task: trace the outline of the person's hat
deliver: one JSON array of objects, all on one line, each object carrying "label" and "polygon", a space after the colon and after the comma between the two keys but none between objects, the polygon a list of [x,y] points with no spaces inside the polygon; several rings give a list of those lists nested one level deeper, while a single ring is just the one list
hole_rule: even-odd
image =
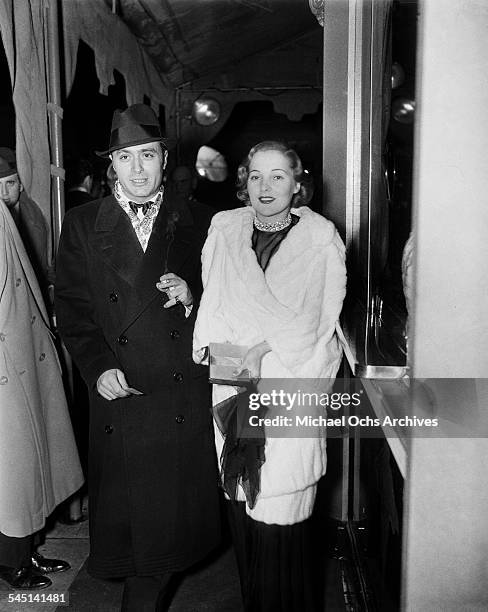
[{"label": "person's hat", "polygon": [[16,158],[15,153],[10,149],[6,147],[0,147],[0,179],[17,173],[17,169]]},{"label": "person's hat", "polygon": [[106,151],[96,151],[97,155],[101,157],[108,157],[110,153],[119,149],[151,142],[160,141],[166,148],[170,147],[173,141],[162,136],[159,122],[155,113],[150,107],[144,104],[134,104],[123,111],[117,110],[114,112],[111,129],[111,133],[109,147]]}]

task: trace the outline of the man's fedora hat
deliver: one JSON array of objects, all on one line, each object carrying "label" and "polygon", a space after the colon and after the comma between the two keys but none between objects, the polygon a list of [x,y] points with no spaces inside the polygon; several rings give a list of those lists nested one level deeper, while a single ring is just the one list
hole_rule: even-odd
[{"label": "man's fedora hat", "polygon": [[15,153],[10,149],[6,147],[0,147],[0,179],[17,173],[17,169],[16,158]]},{"label": "man's fedora hat", "polygon": [[150,107],[144,104],[133,104],[123,111],[119,110],[115,110],[112,121],[111,132],[109,147],[106,151],[96,151],[97,155],[101,157],[108,157],[110,153],[119,149],[151,142],[159,141],[167,148],[171,147],[175,142],[162,136],[159,122],[155,113]]}]

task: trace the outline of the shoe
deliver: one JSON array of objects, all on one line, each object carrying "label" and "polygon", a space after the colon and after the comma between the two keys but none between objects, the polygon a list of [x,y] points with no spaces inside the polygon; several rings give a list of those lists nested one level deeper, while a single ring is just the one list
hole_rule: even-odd
[{"label": "shoe", "polygon": [[37,571],[31,566],[18,568],[18,569],[5,566],[0,566],[0,577],[8,583],[12,587],[16,589],[26,590],[43,589],[52,585],[52,581],[48,578]]},{"label": "shoe", "polygon": [[43,574],[53,573],[66,571],[71,568],[70,564],[62,560],[56,559],[52,559],[46,558],[37,552],[32,552],[32,564],[34,568]]}]

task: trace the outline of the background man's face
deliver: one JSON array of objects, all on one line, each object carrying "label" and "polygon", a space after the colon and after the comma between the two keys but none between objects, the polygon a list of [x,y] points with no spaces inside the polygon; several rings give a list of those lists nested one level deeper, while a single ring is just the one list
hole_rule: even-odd
[{"label": "background man's face", "polygon": [[175,188],[175,192],[180,196],[187,197],[191,195],[193,191],[193,179],[191,171],[186,167],[180,166],[175,169],[172,176],[172,180]]},{"label": "background man's face", "polygon": [[112,163],[118,179],[126,196],[131,200],[138,203],[143,203],[152,197],[158,190],[162,181],[163,171],[166,165],[167,157],[167,150],[163,152],[159,141],[132,146],[114,151],[112,155]]},{"label": "background man's face", "polygon": [[18,177],[17,173],[4,177],[0,178],[0,198],[6,206],[10,208],[14,207],[18,201],[23,188]]}]

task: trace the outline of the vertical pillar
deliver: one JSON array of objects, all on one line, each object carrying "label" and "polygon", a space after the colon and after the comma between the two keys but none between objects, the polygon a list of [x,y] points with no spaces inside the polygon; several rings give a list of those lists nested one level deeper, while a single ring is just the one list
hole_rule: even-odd
[{"label": "vertical pillar", "polygon": [[344,239],[346,234],[346,195],[347,173],[347,127],[348,105],[349,9],[349,1],[339,2],[333,0],[324,3],[324,57],[323,106],[323,153],[324,213],[326,217],[333,221]]},{"label": "vertical pillar", "polygon": [[[485,50],[488,33],[488,13],[485,3],[480,0],[451,1],[424,0],[420,5],[416,106],[414,173],[414,291],[411,358],[413,374],[417,377],[458,378],[462,393],[443,395],[438,404],[447,412],[468,419],[469,415],[486,414],[486,380],[488,369],[488,242],[486,238],[488,223],[488,167],[487,163],[488,133],[484,120],[488,106],[488,58]],[[409,452],[405,506],[402,610],[480,611],[488,609],[486,574],[488,555],[488,487],[486,473],[488,462],[488,439],[475,436],[468,430],[465,438],[412,439]]]}]

